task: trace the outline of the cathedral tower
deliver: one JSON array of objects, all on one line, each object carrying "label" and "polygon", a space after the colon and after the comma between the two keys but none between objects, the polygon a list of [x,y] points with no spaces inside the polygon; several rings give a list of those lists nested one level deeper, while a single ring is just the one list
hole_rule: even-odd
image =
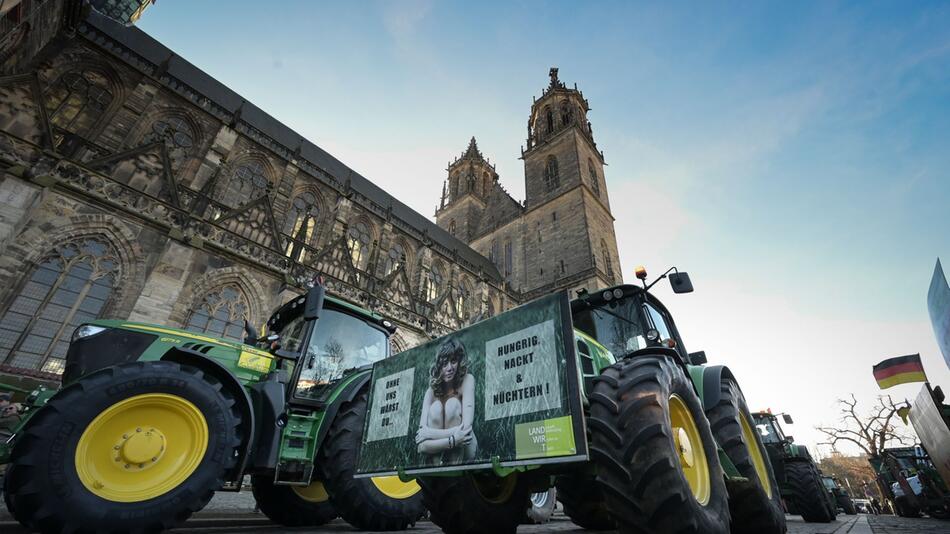
[{"label": "cathedral tower", "polygon": [[[528,257],[534,256],[540,267],[534,272],[528,271],[528,287],[567,286],[594,289],[622,282],[614,226],[604,174],[604,157],[594,141],[592,127],[586,115],[590,108],[582,93],[575,87],[570,89],[558,79],[558,68],[550,68],[550,84],[533,103],[529,117],[527,147],[522,152],[525,170],[526,214],[529,229],[535,229],[539,238],[526,251]],[[544,272],[544,268],[553,269],[554,273]]]},{"label": "cathedral tower", "polygon": [[472,137],[466,150],[448,166],[448,178],[443,184],[442,198],[436,214],[437,224],[461,240],[468,243],[476,236],[494,184],[498,178],[495,168],[482,154],[478,148],[476,140]]},{"label": "cathedral tower", "polygon": [[523,204],[512,198],[499,183],[495,167],[484,158],[473,138],[462,155],[449,165],[440,205],[436,213],[437,224],[492,261],[511,288],[525,301],[557,290],[585,288],[593,290],[622,282],[613,220],[604,178],[604,158],[594,141],[591,124],[587,121],[588,103],[578,88],[568,88],[558,78],[558,69],[551,68],[549,85],[533,103],[529,119],[527,148],[522,150],[525,172],[526,199]]}]

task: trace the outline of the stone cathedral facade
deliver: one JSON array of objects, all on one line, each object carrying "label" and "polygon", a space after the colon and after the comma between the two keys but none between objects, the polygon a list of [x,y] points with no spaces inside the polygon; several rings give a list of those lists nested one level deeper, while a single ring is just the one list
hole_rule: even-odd
[{"label": "stone cathedral facade", "polygon": [[240,339],[245,318],[260,325],[274,309],[316,276],[323,276],[331,293],[390,317],[400,328],[393,341],[396,352],[557,289],[603,287],[620,281],[616,242],[603,171],[603,156],[594,143],[583,94],[562,84],[552,69],[550,85],[532,105],[524,158],[527,196],[522,204],[509,196],[475,142],[450,166],[435,224],[142,32],[85,9],[81,0],[22,0],[0,15],[0,373],[57,380],[72,330],[85,321],[105,317],[164,324]]}]

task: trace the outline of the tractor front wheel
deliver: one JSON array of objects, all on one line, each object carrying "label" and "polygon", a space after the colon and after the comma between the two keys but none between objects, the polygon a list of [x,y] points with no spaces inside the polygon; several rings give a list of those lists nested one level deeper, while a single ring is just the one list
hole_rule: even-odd
[{"label": "tractor front wheel", "polygon": [[334,519],[338,516],[321,481],[315,480],[307,486],[274,485],[273,480],[273,475],[253,475],[252,480],[252,489],[253,495],[259,508],[269,519],[282,525],[291,527],[314,526],[320,526]]},{"label": "tractor front wheel", "polygon": [[688,377],[673,359],[664,355],[646,355],[620,361],[605,369],[597,379],[590,397],[591,413],[588,427],[592,434],[591,455],[597,466],[597,479],[605,495],[608,508],[621,533],[682,533],[729,534],[729,515],[728,498],[716,445],[700,402]]},{"label": "tractor front wheel", "polygon": [[344,520],[358,529],[376,531],[402,530],[415,523],[425,512],[419,485],[415,481],[403,482],[396,476],[365,478],[354,478],[358,461],[357,454],[362,436],[367,408],[367,395],[364,390],[353,401],[343,404],[331,426],[321,452],[321,464],[326,474],[326,486],[333,506]]},{"label": "tractor front wheel", "polygon": [[831,522],[835,516],[830,512],[827,495],[827,490],[821,480],[817,470],[811,463],[803,461],[786,462],[785,470],[787,483],[790,489],[796,510],[806,522],[820,522],[824,523]]},{"label": "tractor front wheel", "polygon": [[431,520],[447,534],[476,534],[488,532],[500,534],[514,534],[522,521],[530,504],[530,487],[517,472],[504,477],[498,477],[492,474],[471,474],[449,477],[427,477],[419,479],[423,490],[423,500],[430,513]]},{"label": "tractor front wheel", "polygon": [[78,529],[87,532],[159,531],[173,527],[204,507],[224,481],[226,473],[235,466],[241,441],[241,417],[234,397],[218,380],[194,367],[168,362],[136,362],[103,369],[85,377],[61,390],[31,419],[16,442],[4,482],[16,520],[30,529],[56,533]]},{"label": "tractor front wheel", "polygon": [[780,491],[775,479],[769,457],[758,433],[741,391],[733,379],[723,379],[720,385],[720,402],[707,411],[707,417],[717,442],[747,482],[729,483],[728,488],[733,534],[783,534],[787,529]]}]

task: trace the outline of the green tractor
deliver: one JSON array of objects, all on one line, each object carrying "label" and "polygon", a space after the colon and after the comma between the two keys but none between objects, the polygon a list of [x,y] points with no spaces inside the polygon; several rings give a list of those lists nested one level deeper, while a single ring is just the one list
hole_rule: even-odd
[{"label": "green tractor", "polygon": [[318,285],[279,308],[266,323],[271,335],[261,339],[248,325],[245,344],[173,328],[114,320],[97,321],[80,326],[71,337],[61,390],[39,390],[26,401],[22,422],[9,441],[0,445],[0,463],[7,465],[3,492],[9,512],[25,527],[46,532],[70,531],[82,524],[84,532],[160,531],[179,524],[206,505],[216,490],[240,490],[245,476],[250,474],[253,494],[263,514],[286,526],[316,526],[340,516],[355,527],[368,530],[401,530],[414,523],[424,512],[418,485],[390,477],[353,479],[353,468],[362,433],[371,363],[389,356],[392,324],[378,315],[331,297]]},{"label": "green tractor", "polygon": [[826,475],[822,475],[822,480],[826,488],[830,493],[837,507],[841,509],[846,515],[856,515],[856,510],[855,505],[848,491],[843,488],[836,477]]},{"label": "green tractor", "polygon": [[880,454],[870,457],[869,462],[876,473],[878,485],[886,499],[890,502],[895,514],[904,517],[920,517],[922,512],[939,519],[950,519],[950,493],[926,451],[920,446],[883,449]]},{"label": "green tractor", "polygon": [[[822,480],[822,475],[806,447],[795,444],[793,438],[785,435],[778,421],[778,416],[768,412],[759,412],[753,414],[758,432],[761,436],[767,450],[769,459],[780,485],[782,498],[786,501],[790,513],[801,515],[806,522],[832,522],[835,518],[837,505]],[[781,414],[785,423],[794,424],[791,416],[787,414]]]},{"label": "green tractor", "polygon": [[[618,530],[622,533],[742,533],[779,534],[786,531],[785,517],[775,479],[736,378],[725,366],[705,366],[705,353],[688,353],[669,311],[648,289],[645,270],[637,269],[644,286],[620,285],[589,293],[583,291],[569,303],[576,347],[579,387],[591,460],[571,463],[539,462],[518,467],[466,468],[441,467],[438,474],[417,476],[431,520],[448,533],[514,532],[527,511],[538,507],[531,499],[554,488],[565,513],[576,525],[593,530]],[[693,291],[687,274],[678,272],[669,276],[674,293]]]}]

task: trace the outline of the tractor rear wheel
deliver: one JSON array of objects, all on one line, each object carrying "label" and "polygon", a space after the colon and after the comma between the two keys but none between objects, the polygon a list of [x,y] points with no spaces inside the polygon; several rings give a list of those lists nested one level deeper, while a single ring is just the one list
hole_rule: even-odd
[{"label": "tractor rear wheel", "polygon": [[806,522],[819,522],[826,523],[831,521],[835,518],[829,511],[829,505],[826,498],[827,490],[821,480],[817,470],[810,462],[800,461],[786,462],[785,468],[786,480],[796,505],[795,509]]},{"label": "tractor rear wheel", "polygon": [[430,519],[447,534],[478,534],[488,532],[500,534],[514,534],[530,505],[530,487],[517,472],[504,477],[498,477],[492,474],[466,475],[447,477],[427,477],[419,479],[423,490],[423,500],[430,513]]},{"label": "tractor rear wheel", "polygon": [[216,379],[195,367],[169,362],[135,362],[103,369],[87,376],[60,390],[29,422],[17,440],[4,482],[16,520],[30,529],[56,533],[80,528],[85,532],[156,531],[171,528],[205,506],[237,461],[241,437],[241,419],[234,396]]},{"label": "tractor rear wheel", "polygon": [[396,476],[365,478],[354,478],[357,464],[357,456],[363,432],[365,416],[367,412],[367,395],[365,389],[352,401],[342,405],[330,428],[321,451],[321,464],[326,474],[326,487],[329,493],[331,503],[343,519],[356,528],[364,530],[381,531],[402,530],[415,523],[425,512],[419,485],[415,481],[403,482]]},{"label": "tractor rear wheel", "polygon": [[589,530],[616,530],[616,524],[609,514],[603,493],[593,477],[586,477],[582,475],[565,475],[558,477],[556,484],[558,500],[562,503],[564,512],[574,524]]},{"label": "tractor rear wheel", "polygon": [[308,486],[303,487],[299,486],[277,485],[273,484],[273,475],[253,475],[252,480],[252,492],[259,508],[269,519],[282,525],[291,527],[312,526],[322,525],[336,518],[338,514],[329,501],[329,497],[321,481],[315,480]]},{"label": "tractor rear wheel", "polygon": [[727,484],[733,534],[783,534],[787,529],[779,488],[766,450],[757,431],[741,390],[733,379],[725,379],[720,382],[720,402],[706,412],[710,425],[717,442],[747,482]]},{"label": "tractor rear wheel", "polygon": [[621,533],[680,533],[727,534],[729,530],[728,498],[716,445],[700,402],[688,377],[673,359],[664,355],[648,355],[620,361],[604,370],[596,379],[590,399],[591,413],[588,427],[592,434],[591,455],[597,467],[597,479],[605,495],[608,508]]}]

